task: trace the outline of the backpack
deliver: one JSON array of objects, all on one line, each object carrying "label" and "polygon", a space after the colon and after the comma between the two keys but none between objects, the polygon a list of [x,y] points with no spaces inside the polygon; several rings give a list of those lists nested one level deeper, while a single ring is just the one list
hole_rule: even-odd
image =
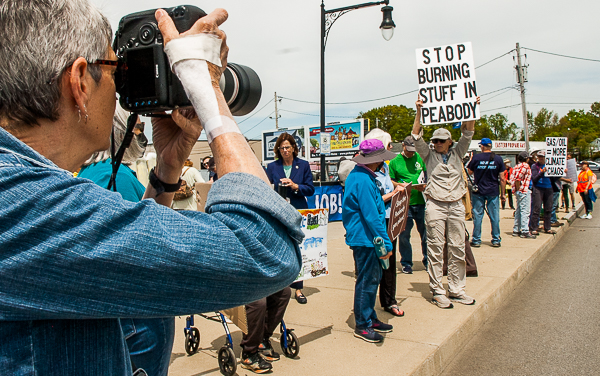
[{"label": "backpack", "polygon": [[190,169],[188,168],[182,173],[181,180],[181,184],[179,188],[175,193],[173,198],[175,201],[179,201],[187,199],[190,197],[194,194],[192,188],[189,187],[187,183],[183,178],[184,174]]}]

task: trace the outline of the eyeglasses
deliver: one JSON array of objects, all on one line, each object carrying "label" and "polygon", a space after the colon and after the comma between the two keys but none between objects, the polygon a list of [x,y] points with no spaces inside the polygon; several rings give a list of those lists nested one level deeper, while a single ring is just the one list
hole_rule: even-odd
[{"label": "eyeglasses", "polygon": [[279,147],[279,150],[285,150],[283,151],[290,150],[293,148],[290,146],[282,146],[284,147]]},{"label": "eyeglasses", "polygon": [[447,141],[445,140],[435,139],[430,141],[434,144],[440,143],[444,143]]},{"label": "eyeglasses", "polygon": [[114,77],[115,85],[117,89],[123,85],[125,73],[128,69],[127,65],[124,61],[120,60],[112,60],[98,59],[92,62],[87,61],[89,65],[100,65],[113,66],[117,68],[115,72]]}]

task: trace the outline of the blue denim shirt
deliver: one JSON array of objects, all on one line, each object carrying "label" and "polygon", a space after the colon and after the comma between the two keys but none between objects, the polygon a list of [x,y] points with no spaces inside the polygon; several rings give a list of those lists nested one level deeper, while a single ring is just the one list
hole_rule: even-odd
[{"label": "blue denim shirt", "polygon": [[298,243],[303,237],[300,227],[301,215],[263,181],[249,174],[229,173],[215,182],[207,199],[207,213],[174,211],[150,200],[134,203],[123,200],[118,193],[110,192],[85,179],[76,178],[0,128],[0,339],[0,375],[131,375],[131,368],[118,317],[161,317],[213,311],[246,304],[280,290],[291,283],[299,272],[301,260]]}]

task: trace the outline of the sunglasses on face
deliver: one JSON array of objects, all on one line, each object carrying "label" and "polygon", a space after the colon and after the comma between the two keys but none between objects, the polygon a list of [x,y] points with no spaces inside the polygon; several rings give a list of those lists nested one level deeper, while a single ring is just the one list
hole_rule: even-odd
[{"label": "sunglasses on face", "polygon": [[431,141],[434,144],[438,144],[438,143],[442,144],[446,142],[446,140],[435,139]]},{"label": "sunglasses on face", "polygon": [[284,147],[279,147],[279,150],[290,150],[293,148],[290,146],[282,146]]}]

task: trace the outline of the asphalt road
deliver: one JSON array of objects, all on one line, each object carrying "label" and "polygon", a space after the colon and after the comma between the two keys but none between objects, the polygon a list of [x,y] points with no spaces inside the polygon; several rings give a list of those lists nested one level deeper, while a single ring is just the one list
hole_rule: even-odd
[{"label": "asphalt road", "polygon": [[443,375],[600,375],[600,209],[592,220],[577,219],[561,240],[522,282],[495,315],[491,317],[481,330],[465,347],[452,363],[444,370]]}]

